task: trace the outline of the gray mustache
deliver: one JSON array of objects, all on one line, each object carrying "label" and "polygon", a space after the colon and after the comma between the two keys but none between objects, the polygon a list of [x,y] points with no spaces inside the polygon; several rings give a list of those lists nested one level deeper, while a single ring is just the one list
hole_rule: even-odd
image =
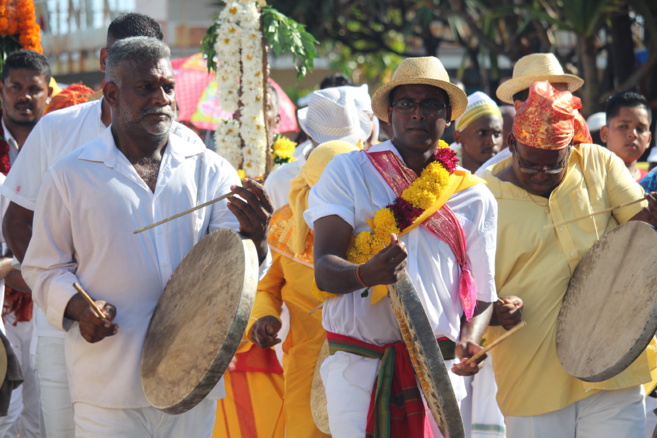
[{"label": "gray mustache", "polygon": [[162,114],[167,116],[173,119],[176,117],[176,111],[170,107],[161,107],[159,108],[151,108],[143,110],[142,113],[145,117],[145,115],[156,114]]}]

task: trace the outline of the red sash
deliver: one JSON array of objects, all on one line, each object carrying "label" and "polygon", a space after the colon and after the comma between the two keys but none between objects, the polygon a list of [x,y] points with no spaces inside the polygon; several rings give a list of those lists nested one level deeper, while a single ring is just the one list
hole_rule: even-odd
[{"label": "red sash", "polygon": [[[466,252],[466,241],[463,229],[461,225],[450,208],[445,204],[420,225],[449,246],[454,254],[461,269],[459,288],[459,296],[467,321],[473,317],[476,304],[476,289]],[[379,152],[367,152],[368,158],[396,195],[400,197],[405,189],[409,187],[418,177],[413,170],[409,169],[396,154],[391,151],[383,151]]]}]

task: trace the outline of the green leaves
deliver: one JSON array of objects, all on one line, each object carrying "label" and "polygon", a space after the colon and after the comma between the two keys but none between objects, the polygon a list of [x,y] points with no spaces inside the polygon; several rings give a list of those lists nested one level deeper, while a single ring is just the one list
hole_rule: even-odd
[{"label": "green leaves", "polygon": [[314,36],[309,33],[305,30],[305,26],[286,16],[270,6],[266,6],[261,9],[263,28],[263,35],[276,56],[279,56],[285,52],[289,52],[292,56],[297,72],[297,79],[300,79],[308,73],[313,68],[314,60],[317,56],[316,47],[318,43]]},{"label": "green leaves", "polygon": [[[261,15],[263,36],[276,56],[286,53],[291,54],[297,71],[297,78],[300,79],[312,70],[317,53],[316,48],[318,42],[313,35],[306,31],[305,26],[286,16],[270,6],[266,6],[261,9]],[[213,17],[214,24],[208,28],[202,40],[200,48],[207,60],[208,71],[216,72],[215,49],[219,24],[217,21],[219,14]]]},{"label": "green leaves", "polygon": [[215,45],[217,37],[217,32],[219,25],[217,21],[218,15],[213,18],[213,24],[207,29],[206,33],[202,39],[200,49],[206,59],[207,68],[209,72],[216,72],[217,68],[215,59],[216,55]]}]

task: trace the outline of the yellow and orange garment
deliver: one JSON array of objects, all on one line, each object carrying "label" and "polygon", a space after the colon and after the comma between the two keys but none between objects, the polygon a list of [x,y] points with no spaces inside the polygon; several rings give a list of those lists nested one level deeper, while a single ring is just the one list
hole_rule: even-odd
[{"label": "yellow and orange garment", "polygon": [[217,406],[215,426],[213,432],[213,438],[283,438],[285,431],[285,422],[282,410],[283,402],[283,374],[273,349],[261,349],[249,341],[243,341],[236,354],[235,369],[224,374],[226,397],[218,401]]},{"label": "yellow and orange garment", "polygon": [[322,326],[321,311],[309,313],[321,303],[310,293],[310,286],[314,280],[313,257],[314,234],[310,231],[306,236],[305,251],[296,254],[289,248],[294,227],[290,227],[293,216],[291,207],[287,205],[275,212],[271,219],[268,240],[273,257],[273,263],[267,275],[260,281],[250,323],[247,329],[247,334],[256,320],[267,315],[279,317],[283,301],[288,308],[290,325],[288,336],[283,344],[283,364],[285,385],[283,410],[286,421],[286,436],[297,438],[322,438],[329,437],[317,429],[312,418],[310,406],[310,397],[313,375],[320,349],[325,339],[325,332]]}]

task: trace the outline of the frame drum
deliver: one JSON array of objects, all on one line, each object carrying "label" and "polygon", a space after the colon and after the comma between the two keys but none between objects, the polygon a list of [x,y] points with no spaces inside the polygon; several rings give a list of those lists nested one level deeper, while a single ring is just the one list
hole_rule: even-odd
[{"label": "frame drum", "polygon": [[253,242],[231,229],[219,229],[203,238],[185,257],[170,278],[158,303],[150,322],[142,352],[141,370],[142,384],[146,397],[153,407],[170,414],[184,413],[202,401],[218,382],[225,371],[239,346],[248,322],[258,283],[258,256]]},{"label": "frame drum", "polygon": [[439,428],[445,438],[463,438],[465,434],[460,411],[444,361],[443,357],[425,312],[408,274],[404,274],[402,278],[392,286],[388,286],[392,309],[398,321],[403,340],[407,347],[420,388]]},{"label": "frame drum", "polygon": [[569,283],[557,321],[556,344],[558,356],[564,370],[572,376],[584,381],[599,382],[616,376],[632,364],[648,345],[657,330],[657,259],[654,255],[657,248],[657,234],[652,226],[638,221],[630,221],[612,230],[595,243],[579,263]]}]

